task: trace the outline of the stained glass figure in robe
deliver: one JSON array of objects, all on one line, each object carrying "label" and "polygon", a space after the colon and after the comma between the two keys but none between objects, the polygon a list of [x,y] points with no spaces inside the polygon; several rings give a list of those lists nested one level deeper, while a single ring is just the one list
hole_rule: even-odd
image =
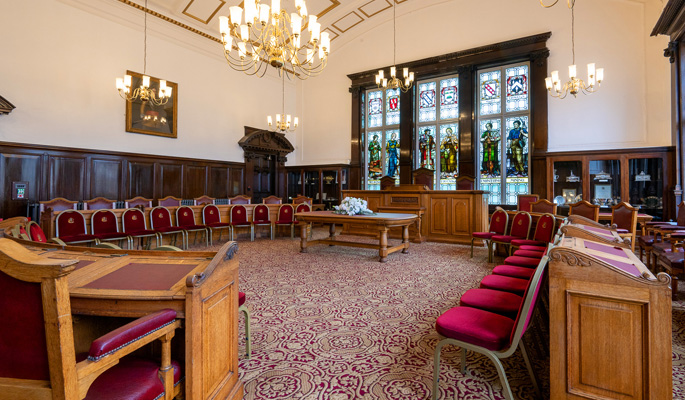
[{"label": "stained glass figure in robe", "polygon": [[369,134],[370,138],[368,145],[368,173],[369,179],[377,180],[381,178],[382,174],[381,155],[381,151],[382,147],[380,142],[379,137],[380,132],[373,132]]},{"label": "stained glass figure in robe", "polygon": [[398,176],[399,152],[399,145],[398,134],[396,130],[394,131],[390,131],[390,139],[387,140],[386,144],[387,166],[387,175],[394,177]]},{"label": "stained glass figure in robe", "polygon": [[513,127],[509,132],[507,136],[507,148],[510,155],[512,165],[507,171],[507,176],[511,176],[524,177],[528,175],[527,161],[524,157],[524,149],[527,149],[527,145],[528,131],[525,123],[522,123],[522,120],[517,119],[513,121]]},{"label": "stained glass figure in robe", "polygon": [[480,139],[482,150],[481,171],[481,175],[485,177],[491,177],[500,176],[500,172],[499,153],[501,136],[499,130],[493,129],[493,125],[492,122],[485,122],[485,129],[481,135]]},{"label": "stained glass figure in robe", "polygon": [[457,164],[458,144],[456,136],[454,133],[452,128],[446,128],[445,136],[440,146],[441,168],[441,177],[445,177],[451,175],[455,175],[457,168]]},{"label": "stained glass figure in robe", "polygon": [[420,160],[419,167],[431,169],[435,169],[435,148],[436,144],[435,139],[435,127],[424,127],[426,128],[421,128],[422,130],[419,135],[419,154]]},{"label": "stained glass figure in robe", "polygon": [[368,97],[368,127],[371,128],[379,127],[383,125],[383,91],[375,91],[373,92],[369,92]]}]

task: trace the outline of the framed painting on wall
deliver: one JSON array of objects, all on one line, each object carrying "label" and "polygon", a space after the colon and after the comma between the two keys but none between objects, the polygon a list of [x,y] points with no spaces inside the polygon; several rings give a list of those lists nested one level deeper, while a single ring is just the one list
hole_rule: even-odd
[{"label": "framed painting on wall", "polygon": [[[151,101],[138,98],[132,101],[126,101],[126,132],[154,135],[173,138],[177,138],[177,108],[178,86],[175,82],[166,81],[166,85],[172,89],[171,96],[166,104],[160,105],[155,105]],[[132,77],[131,88],[139,88],[142,83],[142,74],[130,71],[126,73]],[[160,78],[150,77],[150,87],[153,91],[156,97],[159,95]]]}]

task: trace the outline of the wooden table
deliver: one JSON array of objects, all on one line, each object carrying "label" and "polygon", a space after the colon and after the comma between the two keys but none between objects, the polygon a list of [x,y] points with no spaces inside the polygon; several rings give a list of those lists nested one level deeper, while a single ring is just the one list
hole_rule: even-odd
[{"label": "wooden table", "polygon": [[[648,214],[638,213],[637,222],[641,228],[641,236],[646,234],[645,230],[646,226],[646,223],[651,221],[654,217]],[[599,215],[599,221],[603,221],[610,222],[612,219],[612,213],[600,212]]]},{"label": "wooden table", "polygon": [[[395,213],[377,213],[373,215],[358,215],[354,216],[335,214],[331,211],[316,211],[304,213],[296,213],[295,218],[300,221],[301,237],[301,253],[308,253],[308,245],[323,244],[368,248],[379,248],[380,262],[387,262],[387,255],[402,249],[402,253],[408,253],[409,245],[409,226],[416,223],[419,217],[415,215]],[[345,224],[370,231],[379,231],[379,244],[344,241],[336,240],[335,224]],[[310,223],[330,224],[330,236],[326,239],[307,241],[307,226]],[[403,227],[402,244],[388,248],[388,230],[394,227]]]},{"label": "wooden table", "polygon": [[243,385],[238,379],[238,276],[237,243],[229,242],[217,252],[173,252],[97,249],[30,244],[26,247],[45,258],[79,260],[75,270],[68,277],[72,313],[94,323],[87,327],[75,327],[76,348],[89,346],[90,340],[79,341],[79,336],[84,339],[101,324],[108,324],[112,318],[98,318],[94,320],[89,316],[137,318],[165,308],[175,309],[178,317],[184,320],[183,333],[178,335],[185,342],[177,343],[178,350],[171,357],[185,362],[185,399],[243,399]]}]

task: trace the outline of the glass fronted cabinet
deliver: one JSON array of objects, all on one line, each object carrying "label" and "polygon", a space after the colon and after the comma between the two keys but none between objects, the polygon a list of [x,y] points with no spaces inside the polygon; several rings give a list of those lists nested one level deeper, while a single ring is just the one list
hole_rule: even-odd
[{"label": "glass fronted cabinet", "polygon": [[299,195],[304,195],[313,199],[313,203],[327,210],[332,208],[340,203],[340,198],[342,191],[348,189],[349,166],[334,165],[327,166],[288,167],[287,180],[288,202]]},{"label": "glass fronted cabinet", "polygon": [[293,198],[294,198],[299,194],[303,194],[302,185],[302,172],[298,170],[299,171],[287,171],[287,201],[284,200],[284,202],[292,203]]},{"label": "glass fronted cabinet", "polygon": [[609,212],[612,206],[624,201],[640,209],[640,213],[645,213],[653,216],[655,220],[675,219],[675,208],[673,192],[675,183],[673,147],[662,148],[577,152],[549,154],[547,158],[547,198],[558,204],[560,213],[564,215],[569,203],[585,200],[601,206],[601,212]]}]

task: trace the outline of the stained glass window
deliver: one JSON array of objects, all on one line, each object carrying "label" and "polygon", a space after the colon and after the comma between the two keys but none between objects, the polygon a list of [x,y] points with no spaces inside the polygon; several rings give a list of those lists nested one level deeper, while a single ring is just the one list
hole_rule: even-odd
[{"label": "stained glass window", "polygon": [[436,82],[419,83],[418,93],[419,92],[418,100],[419,104],[419,122],[436,121]]},{"label": "stained glass window", "polygon": [[437,142],[435,134],[436,128],[435,126],[423,126],[419,132],[418,153],[419,162],[417,167],[422,168],[426,168],[436,170],[436,166],[435,162],[436,156],[436,146]]},{"label": "stained glass window", "polygon": [[[529,67],[528,63],[510,65],[479,71],[480,86],[478,102],[479,116],[478,120],[479,150],[479,189],[490,191],[489,204],[517,204],[517,194],[526,194],[530,192],[529,169],[529,151],[530,133],[528,129],[529,117]],[[505,96],[500,95],[500,76],[504,76]]]},{"label": "stained glass window", "polygon": [[399,124],[400,116],[400,89],[386,89],[386,125],[394,125]]},{"label": "stained glass window", "polygon": [[528,65],[520,65],[505,69],[506,77],[506,111],[510,112],[523,110],[527,110],[529,105],[528,90]]},{"label": "stained glass window", "polygon": [[385,175],[395,177],[396,184],[399,184],[399,169],[400,135],[399,129],[394,129],[385,131],[386,137],[386,143],[385,147],[386,153],[385,155],[386,159],[386,171]]},{"label": "stained glass window", "polygon": [[375,128],[379,127],[383,125],[383,91],[373,91],[368,93],[368,128]]},{"label": "stained glass window", "polygon": [[458,118],[458,79],[456,78],[445,79],[440,81],[440,120]]},{"label": "stained glass window", "polygon": [[383,148],[382,131],[372,131],[367,133],[367,137],[368,142],[366,148],[367,146],[367,188],[370,190],[380,190],[380,178],[383,176],[382,161]]},{"label": "stained glass window", "polygon": [[480,115],[488,115],[501,113],[501,70],[492,70],[494,71],[483,72],[479,74],[480,78]]},{"label": "stained glass window", "polygon": [[440,190],[456,190],[456,179],[458,175],[459,133],[457,124],[446,124],[440,126],[440,175],[439,186]]}]

